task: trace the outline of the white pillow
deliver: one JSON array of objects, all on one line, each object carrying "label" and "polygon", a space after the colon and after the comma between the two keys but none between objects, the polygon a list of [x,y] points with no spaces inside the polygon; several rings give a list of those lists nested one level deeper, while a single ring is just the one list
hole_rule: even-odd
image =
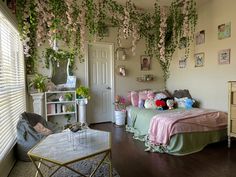
[{"label": "white pillow", "polygon": [[154,99],[157,100],[159,100],[167,98],[167,96],[163,93],[157,93]]},{"label": "white pillow", "polygon": [[189,97],[178,98],[174,97],[174,100],[177,104],[178,108],[185,108],[186,106],[185,107],[185,102],[188,98]]}]

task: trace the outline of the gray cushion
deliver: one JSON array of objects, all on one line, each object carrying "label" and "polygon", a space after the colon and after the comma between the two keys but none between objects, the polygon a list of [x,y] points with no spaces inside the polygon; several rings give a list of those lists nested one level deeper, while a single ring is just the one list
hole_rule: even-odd
[{"label": "gray cushion", "polygon": [[25,112],[20,115],[20,118],[17,124],[17,153],[16,153],[19,160],[28,161],[30,160],[27,154],[27,152],[43,138],[45,137],[45,136],[37,132],[33,127],[39,122],[44,126],[49,129],[53,131],[51,132],[56,132],[56,128],[54,129],[53,130],[53,126],[49,125],[44,118],[39,115],[34,113],[29,113]]},{"label": "gray cushion", "polygon": [[183,90],[175,90],[173,94],[173,97],[180,98],[187,97],[191,99],[192,99],[192,97],[189,91],[190,90],[185,89]]}]

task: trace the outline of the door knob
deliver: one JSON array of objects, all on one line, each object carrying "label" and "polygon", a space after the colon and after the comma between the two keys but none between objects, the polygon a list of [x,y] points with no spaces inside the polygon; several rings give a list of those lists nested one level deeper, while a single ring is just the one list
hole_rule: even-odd
[{"label": "door knob", "polygon": [[111,90],[111,88],[109,87],[105,88],[108,90]]}]

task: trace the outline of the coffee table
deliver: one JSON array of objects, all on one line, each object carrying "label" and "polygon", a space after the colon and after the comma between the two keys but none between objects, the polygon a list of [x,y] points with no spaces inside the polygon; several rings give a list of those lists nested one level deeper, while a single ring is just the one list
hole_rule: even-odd
[{"label": "coffee table", "polygon": [[[101,160],[96,167],[89,176],[92,177],[95,173],[102,163],[109,163],[110,176],[112,176],[111,150],[111,137],[110,132],[101,131],[90,129],[86,129],[81,131],[74,133],[70,131],[54,134],[48,136],[40,142],[28,152],[29,157],[35,166],[37,170],[36,175],[44,176],[40,168],[41,163],[47,167],[52,168],[47,162],[49,162],[53,164],[58,167],[48,176],[53,176],[59,169],[63,167],[68,169],[84,177],[87,177],[78,170],[74,169],[68,165],[70,164],[96,156],[100,154],[105,154]],[[39,162],[38,166],[36,162]]]}]

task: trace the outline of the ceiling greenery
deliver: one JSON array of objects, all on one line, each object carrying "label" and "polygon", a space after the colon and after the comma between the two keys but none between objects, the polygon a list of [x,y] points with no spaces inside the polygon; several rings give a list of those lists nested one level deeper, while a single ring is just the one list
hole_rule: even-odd
[{"label": "ceiling greenery", "polygon": [[34,62],[37,57],[37,47],[48,41],[52,48],[55,40],[64,41],[69,46],[69,50],[80,58],[82,63],[85,47],[86,36],[88,36],[89,40],[96,39],[103,36],[109,26],[116,26],[118,30],[117,43],[118,47],[122,47],[121,40],[123,38],[128,39],[132,41],[132,46],[131,50],[134,55],[138,40],[143,38],[146,42],[146,53],[151,56],[157,58],[164,72],[164,80],[166,81],[169,76],[169,68],[172,56],[176,48],[181,44],[186,45],[186,58],[188,55],[188,47],[193,37],[194,30],[197,20],[196,5],[194,0],[174,0],[169,7],[161,7],[157,0],[154,6],[154,10],[147,12],[136,7],[134,3],[129,0],[123,7],[114,0],[38,0],[17,0],[16,14],[24,46],[24,52],[26,57],[27,73],[32,73],[34,70]]}]

